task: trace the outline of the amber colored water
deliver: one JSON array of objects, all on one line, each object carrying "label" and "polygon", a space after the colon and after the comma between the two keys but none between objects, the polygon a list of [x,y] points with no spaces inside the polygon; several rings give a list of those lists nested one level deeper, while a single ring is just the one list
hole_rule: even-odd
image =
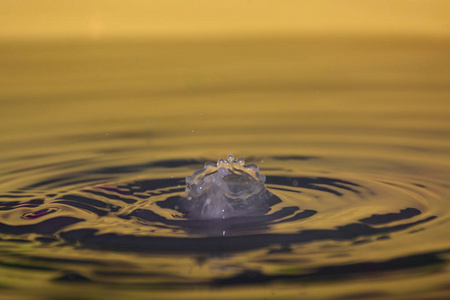
[{"label": "amber colored water", "polygon": [[[0,299],[311,299],[447,299],[450,295],[450,55],[450,40],[444,35],[401,33],[366,34],[357,31],[353,33],[213,36],[72,38],[2,38],[0,44]],[[263,218],[251,219],[238,218],[219,222],[188,219],[170,203],[185,192],[184,178],[207,163],[232,154],[258,166],[267,179],[266,188],[280,199]]]}]

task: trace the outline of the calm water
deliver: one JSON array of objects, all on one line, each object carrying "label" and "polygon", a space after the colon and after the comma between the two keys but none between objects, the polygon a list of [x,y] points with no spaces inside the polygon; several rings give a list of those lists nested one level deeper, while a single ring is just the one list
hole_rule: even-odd
[{"label": "calm water", "polygon": [[[1,44],[0,103],[0,280],[1,298],[36,299],[62,298],[89,299],[133,297],[137,299],[231,299],[350,299],[447,299],[450,294],[450,122],[450,77],[449,40],[436,39],[348,37],[334,38],[326,36],[270,39],[158,41],[115,40],[107,41],[13,42]],[[188,219],[173,202],[185,192],[185,178],[208,161],[216,161],[230,153],[258,166],[266,178],[266,188],[280,200],[270,203],[270,210],[260,217],[215,220]]]}]

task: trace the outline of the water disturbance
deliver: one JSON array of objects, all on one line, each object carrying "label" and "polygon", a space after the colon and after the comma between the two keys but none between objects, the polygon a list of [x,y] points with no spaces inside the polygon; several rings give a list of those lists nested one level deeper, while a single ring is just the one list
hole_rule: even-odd
[{"label": "water disturbance", "polygon": [[[9,75],[4,77],[10,87],[1,90],[0,213],[0,288],[2,295],[33,299],[64,298],[75,291],[80,299],[229,299],[233,298],[258,299],[445,299],[450,290],[450,189],[449,88],[444,79],[449,78],[448,41],[396,39],[387,41],[374,38],[304,38],[286,39],[256,39],[249,43],[242,41],[102,41],[83,44],[62,42],[4,44],[0,62]],[[136,73],[136,59],[142,73]]]}]

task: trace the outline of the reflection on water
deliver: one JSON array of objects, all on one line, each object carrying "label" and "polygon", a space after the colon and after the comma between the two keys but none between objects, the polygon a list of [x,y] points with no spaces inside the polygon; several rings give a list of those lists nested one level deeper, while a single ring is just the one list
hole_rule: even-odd
[{"label": "reflection on water", "polygon": [[[238,40],[140,40],[17,42],[2,43],[1,101],[0,240],[0,287],[6,296],[61,297],[76,288],[82,298],[216,298],[245,297],[250,299],[305,298],[408,299],[430,297],[445,299],[449,294],[449,147],[449,42],[435,38],[321,37]],[[186,193],[186,176],[229,153],[246,158],[246,164],[257,164],[267,180],[255,193],[264,193],[263,201],[250,214],[231,213],[220,219],[203,207],[186,205],[189,195],[205,201],[193,182]],[[217,170],[213,182],[208,195],[215,193],[227,174]],[[237,187],[253,181],[248,177],[229,181]],[[234,198],[234,189],[225,196]],[[250,206],[236,210],[249,212]]]}]

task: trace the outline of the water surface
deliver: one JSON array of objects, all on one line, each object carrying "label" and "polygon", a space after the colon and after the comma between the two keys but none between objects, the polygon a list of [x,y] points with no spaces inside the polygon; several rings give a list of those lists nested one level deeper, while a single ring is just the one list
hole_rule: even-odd
[{"label": "water surface", "polygon": [[[320,298],[343,299],[428,298],[445,299],[449,294],[450,209],[449,198],[450,161],[449,42],[443,39],[403,37],[316,37],[210,40],[132,40],[5,42],[1,44],[0,143],[0,286],[3,295],[30,298],[67,297],[75,288],[80,298],[192,298],[303,299]],[[230,153],[258,166],[266,178],[265,186],[277,199],[262,216],[216,220],[190,219],[173,204],[186,190],[185,178],[208,161],[216,161]]]}]

